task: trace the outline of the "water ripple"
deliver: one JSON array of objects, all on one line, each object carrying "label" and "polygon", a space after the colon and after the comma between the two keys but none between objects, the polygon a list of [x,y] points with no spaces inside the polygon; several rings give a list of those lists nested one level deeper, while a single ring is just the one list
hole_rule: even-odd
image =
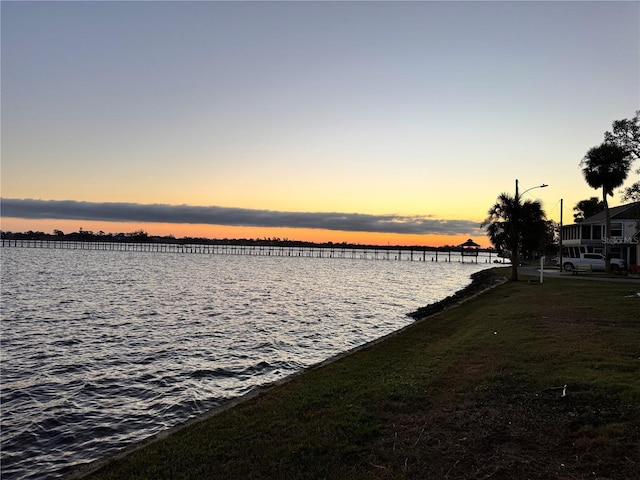
[{"label": "water ripple", "polygon": [[2,318],[0,400],[2,407],[2,480],[53,477],[185,421],[229,399],[403,327],[412,321],[404,314],[445,297],[468,284],[470,274],[489,265],[416,262],[398,262],[292,257],[156,254],[128,252],[5,248],[2,252]]}]

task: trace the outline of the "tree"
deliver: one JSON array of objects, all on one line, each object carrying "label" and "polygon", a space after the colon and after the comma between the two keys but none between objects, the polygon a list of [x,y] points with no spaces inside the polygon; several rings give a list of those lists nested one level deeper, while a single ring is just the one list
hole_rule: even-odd
[{"label": "tree", "polygon": [[588,218],[600,212],[604,211],[604,203],[596,197],[591,197],[588,199],[579,201],[573,209],[577,213],[574,213],[574,219],[575,223],[579,223]]},{"label": "tree", "polygon": [[[636,182],[629,187],[628,187],[623,191],[622,200],[632,202],[640,202],[640,182]],[[640,174],[640,168],[635,172]]]},{"label": "tree", "polygon": [[496,203],[488,210],[488,217],[481,223],[481,228],[485,228],[490,241],[500,253],[510,252],[512,267],[511,281],[518,281],[519,252],[520,248],[529,249],[536,244],[538,251],[547,235],[548,227],[546,220],[546,215],[541,206],[540,202],[527,200],[523,202],[518,194],[512,196],[503,192],[498,198]]},{"label": "tree", "polygon": [[[640,159],[640,110],[637,110],[633,118],[614,121],[612,125],[612,131],[605,132],[605,142],[615,144],[625,149],[632,158],[632,162]],[[640,201],[640,182],[636,182],[624,190],[622,198],[623,201]],[[640,168],[638,168],[635,173],[640,174]]]},{"label": "tree", "polygon": [[614,121],[612,125],[612,131],[605,132],[605,142],[615,144],[625,149],[633,156],[634,160],[640,159],[640,110],[638,110],[633,118]]},{"label": "tree", "polygon": [[[611,221],[607,197],[612,196],[614,189],[622,185],[628,174],[632,161],[632,157],[626,148],[616,143],[609,143],[605,142],[599,146],[591,148],[587,153],[581,162],[582,171],[587,184],[594,189],[602,188],[606,227],[606,236],[610,235],[611,229]],[[606,273],[610,273],[610,243],[605,240],[605,269]]]},{"label": "tree", "polygon": [[533,219],[533,221],[524,223],[523,228],[523,237],[521,249],[521,257],[528,258],[538,258],[542,256],[557,252],[557,247],[556,234],[558,227],[554,221],[548,220],[538,221],[538,219]]}]

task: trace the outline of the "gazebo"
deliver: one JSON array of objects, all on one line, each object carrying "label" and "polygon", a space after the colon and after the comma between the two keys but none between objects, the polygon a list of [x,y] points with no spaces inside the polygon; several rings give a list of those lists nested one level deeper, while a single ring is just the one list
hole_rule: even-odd
[{"label": "gazebo", "polygon": [[457,247],[461,248],[461,252],[462,262],[464,262],[465,256],[470,257],[475,257],[475,261],[477,264],[478,254],[478,250],[480,246],[479,244],[475,243],[471,238],[466,241]]}]

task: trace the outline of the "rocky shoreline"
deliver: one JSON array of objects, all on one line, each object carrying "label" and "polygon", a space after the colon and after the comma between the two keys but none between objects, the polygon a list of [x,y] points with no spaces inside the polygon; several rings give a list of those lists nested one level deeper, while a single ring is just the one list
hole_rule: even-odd
[{"label": "rocky shoreline", "polygon": [[471,275],[472,280],[471,284],[440,301],[428,305],[406,314],[410,317],[417,321],[425,318],[457,305],[478,295],[486,290],[503,283],[507,280],[503,274],[498,269],[487,269],[475,273]]}]

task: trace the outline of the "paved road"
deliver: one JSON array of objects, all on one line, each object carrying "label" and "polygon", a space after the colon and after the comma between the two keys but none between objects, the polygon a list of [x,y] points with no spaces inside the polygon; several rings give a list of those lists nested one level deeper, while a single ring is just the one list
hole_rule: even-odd
[{"label": "paved road", "polygon": [[[547,268],[543,269],[543,280],[548,277],[555,278],[562,278],[581,279],[595,281],[606,281],[629,282],[633,282],[640,283],[640,275],[633,275],[605,276],[604,273],[583,274],[575,275],[570,272],[561,271],[558,269]],[[536,279],[540,279],[540,270],[539,266],[521,266],[518,270],[519,275],[535,277]]]}]

